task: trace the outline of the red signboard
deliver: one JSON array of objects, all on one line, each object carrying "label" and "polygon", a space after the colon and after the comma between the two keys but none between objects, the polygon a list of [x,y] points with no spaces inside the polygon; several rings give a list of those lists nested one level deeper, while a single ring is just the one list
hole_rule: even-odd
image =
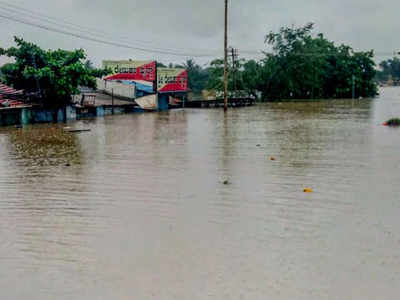
[{"label": "red signboard", "polygon": [[105,80],[134,80],[155,81],[156,77],[156,62],[154,61],[147,62],[129,61],[103,61],[103,68],[109,68],[115,73],[106,77],[105,76]]},{"label": "red signboard", "polygon": [[188,75],[187,70],[183,69],[173,68],[158,68],[157,72],[158,84],[158,92],[187,92],[188,86]]},{"label": "red signboard", "polygon": [[103,67],[111,69],[114,73],[104,78],[106,80],[116,80],[143,81],[152,82],[157,84],[157,90],[160,92],[187,92],[188,88],[188,75],[187,70],[180,68],[156,68],[156,61],[141,61],[125,60],[123,61],[103,61]]}]

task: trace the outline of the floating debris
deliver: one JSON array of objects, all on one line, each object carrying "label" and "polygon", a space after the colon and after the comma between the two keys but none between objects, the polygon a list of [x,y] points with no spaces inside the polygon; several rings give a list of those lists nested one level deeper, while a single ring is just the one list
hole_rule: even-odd
[{"label": "floating debris", "polygon": [[10,136],[10,140],[13,146],[13,150],[15,154],[24,164],[31,165],[50,166],[48,165],[66,167],[66,164],[74,165],[79,163],[81,154],[78,145],[78,141],[76,135],[67,133],[63,128],[52,124],[50,125],[27,126],[22,130],[15,130]]},{"label": "floating debris", "polygon": [[304,193],[311,193],[314,191],[310,188],[305,188],[304,191]]},{"label": "floating debris", "polygon": [[261,144],[258,144],[255,146],[260,147],[261,147]]},{"label": "floating debris", "polygon": [[230,183],[228,179],[225,179],[223,182],[224,186],[225,185],[231,184]]},{"label": "floating debris", "polygon": [[270,157],[271,162],[272,161],[276,161],[276,158],[274,157]]},{"label": "floating debris", "polygon": [[390,126],[395,127],[400,126],[400,118],[393,118],[389,120],[382,124],[385,126]]},{"label": "floating debris", "polygon": [[75,129],[71,129],[69,130],[64,130],[67,132],[71,133],[75,133],[88,132],[92,130],[90,129],[77,129],[73,130]]}]

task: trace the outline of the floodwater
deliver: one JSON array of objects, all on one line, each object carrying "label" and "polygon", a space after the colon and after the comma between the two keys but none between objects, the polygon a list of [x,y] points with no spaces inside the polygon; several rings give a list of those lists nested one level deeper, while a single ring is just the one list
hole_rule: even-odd
[{"label": "floodwater", "polygon": [[[266,104],[247,108],[230,109],[226,116],[218,109],[189,109],[158,113],[113,116],[68,124],[74,129],[90,128],[91,132],[72,134],[62,131],[63,125],[35,125],[24,129],[0,128],[0,299],[58,300],[73,299],[315,299],[398,299],[400,290],[400,129],[384,127],[380,124],[393,116],[400,116],[400,88],[384,88],[379,99],[309,103]],[[303,193],[304,188],[311,188],[314,193]]]}]

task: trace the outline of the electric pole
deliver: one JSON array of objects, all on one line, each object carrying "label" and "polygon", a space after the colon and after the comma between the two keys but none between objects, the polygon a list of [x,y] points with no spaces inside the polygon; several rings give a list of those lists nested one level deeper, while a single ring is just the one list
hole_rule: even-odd
[{"label": "electric pole", "polygon": [[224,42],[224,111],[227,111],[228,105],[228,54],[228,0],[225,0],[225,21]]},{"label": "electric pole", "polygon": [[236,90],[237,92],[236,83],[236,61],[238,57],[238,50],[232,47],[229,49],[231,50],[232,62],[232,79],[233,83],[234,97],[236,97]]}]

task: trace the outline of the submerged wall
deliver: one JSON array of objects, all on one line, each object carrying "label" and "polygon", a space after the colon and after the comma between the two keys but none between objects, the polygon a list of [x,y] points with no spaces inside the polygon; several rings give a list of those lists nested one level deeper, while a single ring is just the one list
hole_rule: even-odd
[{"label": "submerged wall", "polygon": [[113,81],[108,81],[101,79],[97,79],[97,89],[102,91],[106,93],[107,94],[111,95],[112,93],[117,97],[133,101],[136,97],[136,86],[133,84],[125,84]]},{"label": "submerged wall", "polygon": [[169,94],[161,93],[159,94],[158,95],[158,106],[157,104],[158,111],[165,111],[169,109]]},{"label": "submerged wall", "polygon": [[57,109],[45,109],[37,107],[19,107],[7,109],[0,109],[0,126],[24,125],[32,123],[41,123],[62,122],[77,119],[76,109],[70,105],[65,108]]},{"label": "submerged wall", "polygon": [[11,108],[13,109],[0,110],[0,126],[5,126],[16,125],[21,124],[21,110],[16,108]]},{"label": "submerged wall", "polygon": [[[114,106],[108,105],[93,107],[89,107],[85,108],[81,107],[77,108],[73,106],[69,106],[59,109],[46,109],[38,107],[18,107],[14,108],[0,109],[0,126],[6,126],[25,125],[35,123],[45,123],[64,122],[88,118],[101,117],[114,114],[137,113],[142,113],[145,111],[137,107],[137,106],[133,104],[129,105]],[[163,109],[166,105],[162,105]]]}]

